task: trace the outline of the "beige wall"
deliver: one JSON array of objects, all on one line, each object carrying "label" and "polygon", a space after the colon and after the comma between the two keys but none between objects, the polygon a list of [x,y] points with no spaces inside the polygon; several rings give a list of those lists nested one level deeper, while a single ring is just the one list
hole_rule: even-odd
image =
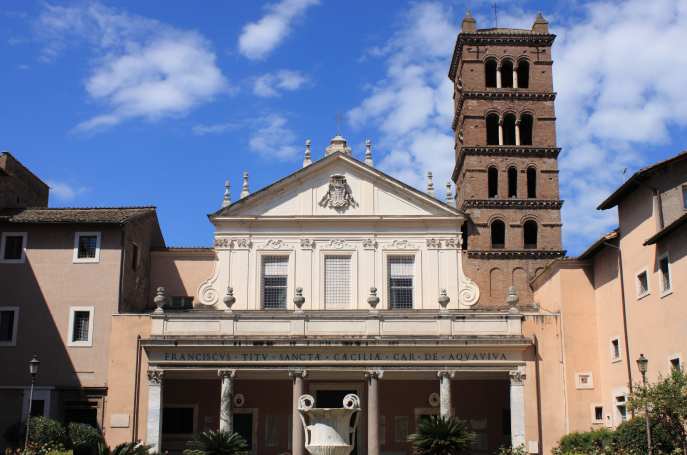
[{"label": "beige wall", "polygon": [[156,288],[160,286],[165,287],[168,296],[191,296],[197,299],[197,291],[203,281],[212,275],[215,264],[216,253],[210,249],[187,250],[181,249],[169,249],[171,250],[152,251],[151,256],[151,293],[154,293]]},{"label": "beige wall", "polygon": [[[120,233],[118,229],[103,226],[33,225],[0,225],[0,232],[27,232],[26,259],[24,263],[14,264],[0,263],[0,293],[3,305],[20,307],[16,347],[0,347],[3,363],[22,367],[8,369],[0,377],[0,386],[27,386],[30,379],[24,367],[34,353],[41,359],[41,373],[37,380],[37,384],[61,387],[106,387],[108,345],[110,340],[111,315],[117,311],[120,273]],[[92,347],[68,347],[69,308],[74,306],[94,307]],[[96,263],[73,263],[74,236],[77,231],[101,232],[100,262]]]}]

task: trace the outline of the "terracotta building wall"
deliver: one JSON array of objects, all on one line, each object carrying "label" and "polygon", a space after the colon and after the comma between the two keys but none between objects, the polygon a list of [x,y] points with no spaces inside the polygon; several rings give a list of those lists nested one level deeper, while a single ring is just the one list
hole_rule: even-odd
[{"label": "terracotta building wall", "polygon": [[0,208],[11,207],[9,208],[22,207],[45,207],[48,205],[49,187],[26,168],[9,153],[4,152],[0,154]]},{"label": "terracotta building wall", "polygon": [[161,286],[165,287],[168,296],[189,296],[194,297],[194,302],[197,301],[197,291],[202,282],[212,276],[216,262],[216,257],[214,251],[210,249],[171,249],[154,251],[151,255],[151,300],[156,288]]}]

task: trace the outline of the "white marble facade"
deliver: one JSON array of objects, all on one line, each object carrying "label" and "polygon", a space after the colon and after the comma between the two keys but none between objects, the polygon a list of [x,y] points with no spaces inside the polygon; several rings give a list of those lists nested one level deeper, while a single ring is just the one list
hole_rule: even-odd
[{"label": "white marble facade", "polygon": [[[388,258],[394,255],[413,256],[413,309],[441,309],[439,299],[444,289],[449,299],[447,309],[464,309],[475,305],[480,297],[478,287],[463,274],[461,262],[461,226],[465,218],[461,211],[434,197],[416,190],[343,152],[335,152],[249,196],[246,181],[242,197],[209,217],[215,226],[215,247],[218,257],[214,273],[198,289],[196,304],[200,308],[228,309],[224,302],[228,287],[232,288],[235,300],[231,310],[262,310],[261,285],[262,256],[288,256],[287,309],[297,309],[292,301],[300,287],[304,298],[303,310],[371,310],[368,300],[371,286],[377,288],[380,301],[377,310],[388,309]],[[348,305],[326,308],[324,296],[324,259],[328,255],[350,256],[350,297]]]}]

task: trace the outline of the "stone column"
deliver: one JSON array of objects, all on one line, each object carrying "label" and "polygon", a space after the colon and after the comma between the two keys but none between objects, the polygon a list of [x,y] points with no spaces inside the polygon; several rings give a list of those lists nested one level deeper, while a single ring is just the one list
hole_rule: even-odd
[{"label": "stone column", "polygon": [[451,384],[451,380],[455,374],[454,372],[446,370],[442,370],[437,373],[440,381],[440,416],[443,418],[448,418],[452,416]]},{"label": "stone column", "polygon": [[304,440],[304,430],[301,421],[300,414],[298,410],[299,400],[300,396],[304,394],[304,379],[307,374],[306,370],[298,369],[289,370],[289,375],[292,379],[293,383],[292,410],[292,455],[305,455]]},{"label": "stone column", "polygon": [[513,88],[518,88],[518,81],[517,72],[517,68],[515,65],[513,68]]},{"label": "stone column", "polygon": [[520,141],[520,120],[517,120],[515,123],[515,145],[517,146],[521,145]]},{"label": "stone column", "polygon": [[510,381],[510,403],[511,425],[511,439],[512,447],[515,448],[525,444],[525,413],[524,390],[524,381],[526,377],[523,369],[509,371]]},{"label": "stone column", "polygon": [[380,448],[379,429],[379,380],[383,375],[383,370],[372,370],[365,373],[368,384],[367,402],[368,432],[368,455],[379,455]]},{"label": "stone column", "polygon": [[499,145],[504,145],[503,123],[503,118],[499,118],[498,128],[499,141]]},{"label": "stone column", "polygon": [[151,451],[157,453],[161,453],[161,439],[162,417],[162,392],[163,370],[157,369],[149,369],[147,373],[148,375],[148,402],[147,415],[146,438],[145,443],[150,446]]},{"label": "stone column", "polygon": [[220,418],[219,427],[220,431],[232,433],[233,431],[233,413],[232,409],[233,401],[233,380],[235,376],[236,370],[230,369],[221,369],[217,371],[221,381],[220,409],[219,420]]},{"label": "stone column", "polygon": [[501,88],[502,87],[501,74],[501,67],[500,64],[497,68],[496,77],[496,86],[497,88]]}]

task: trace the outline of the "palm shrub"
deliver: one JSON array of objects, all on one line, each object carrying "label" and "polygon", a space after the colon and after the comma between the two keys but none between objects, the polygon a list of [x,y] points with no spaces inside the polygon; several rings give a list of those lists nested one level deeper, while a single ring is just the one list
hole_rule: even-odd
[{"label": "palm shrub", "polygon": [[428,419],[420,420],[416,433],[409,435],[408,440],[413,446],[414,454],[419,455],[455,455],[468,454],[470,450],[471,444],[474,439],[474,434],[469,431],[466,422],[453,418],[447,418],[436,416],[431,416]]},{"label": "palm shrub", "polygon": [[182,453],[185,455],[244,455],[248,454],[248,447],[246,442],[240,434],[223,431],[207,431],[195,435],[193,439],[186,444],[188,448]]},{"label": "palm shrub", "polygon": [[97,455],[150,455],[150,446],[142,444],[141,441],[124,443],[118,445],[113,449],[111,449],[101,440],[98,446]]}]

